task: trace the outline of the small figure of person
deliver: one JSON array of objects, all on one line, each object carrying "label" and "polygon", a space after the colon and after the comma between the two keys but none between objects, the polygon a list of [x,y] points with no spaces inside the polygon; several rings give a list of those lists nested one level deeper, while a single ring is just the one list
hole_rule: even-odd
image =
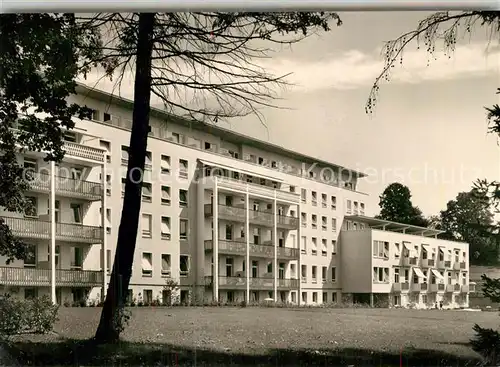
[{"label": "small figure of person", "polygon": [[435,308],[438,309],[439,309],[438,303],[436,300],[435,304]]},{"label": "small figure of person", "polygon": [[442,310],[443,306],[443,302],[441,301],[440,300],[439,307],[440,305],[440,310]]}]

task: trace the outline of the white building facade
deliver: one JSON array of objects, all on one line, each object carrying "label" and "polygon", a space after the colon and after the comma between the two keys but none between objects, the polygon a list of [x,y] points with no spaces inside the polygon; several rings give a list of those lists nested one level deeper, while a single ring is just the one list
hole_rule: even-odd
[{"label": "white building facade", "polygon": [[[385,225],[385,230],[374,229],[382,224],[364,215],[366,194],[357,191],[358,181],[364,174],[214,126],[190,122],[154,109],[151,117],[142,196],[141,219],[129,292],[129,301],[148,303],[165,301],[168,292],[163,286],[171,278],[179,284],[180,301],[259,302],[269,299],[300,304],[317,304],[337,302],[344,298],[373,302],[384,294],[388,305],[408,305],[415,300],[419,307],[426,307],[436,300],[448,300],[448,285],[460,284],[460,292],[452,291],[449,306],[464,307],[468,301],[468,245],[419,236],[394,231],[398,224]],[[92,121],[76,120],[76,128],[67,135],[66,156],[62,163],[53,167],[43,161],[42,155],[28,154],[19,157],[21,164],[46,180],[26,195],[36,202],[37,211],[26,215],[0,212],[15,233],[33,245],[32,255],[28,260],[0,266],[0,291],[28,296],[49,294],[59,303],[101,299],[104,295],[115,253],[128,157],[132,110],[131,102],[80,86],[71,101],[94,109]],[[457,266],[452,256],[450,267],[441,268],[418,262],[405,265],[403,253],[407,242],[425,249],[430,245],[437,256],[440,246],[461,252]],[[389,243],[389,259],[372,256],[373,243]],[[415,287],[415,279],[430,285],[425,298],[421,289],[417,298],[409,291]],[[388,276],[382,271],[382,283],[373,276],[375,268],[389,269]],[[434,299],[429,289],[442,282],[445,287],[439,286]],[[400,246],[401,253],[397,259],[392,244]],[[433,282],[434,269],[444,275]],[[405,278],[407,268],[412,275]]]}]

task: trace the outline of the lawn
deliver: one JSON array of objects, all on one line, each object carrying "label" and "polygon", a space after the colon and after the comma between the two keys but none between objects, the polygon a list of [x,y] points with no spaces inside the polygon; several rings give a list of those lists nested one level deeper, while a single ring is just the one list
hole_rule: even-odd
[{"label": "lawn", "polygon": [[100,308],[61,308],[54,335],[17,336],[8,347],[11,353],[23,365],[144,365],[271,365],[357,365],[377,366],[398,365],[418,366],[441,365],[476,365],[479,357],[467,344],[473,334],[472,327],[476,322],[483,326],[498,327],[500,318],[497,312],[482,312],[388,309],[312,309],[246,308],[166,308],[131,308],[132,316],[129,326],[123,334],[123,344],[98,348],[81,341],[93,336],[100,314]]}]

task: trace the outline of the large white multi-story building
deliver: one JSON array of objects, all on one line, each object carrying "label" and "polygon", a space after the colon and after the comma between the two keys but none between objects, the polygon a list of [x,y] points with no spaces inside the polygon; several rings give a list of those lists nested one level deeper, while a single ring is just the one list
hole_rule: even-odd
[{"label": "large white multi-story building", "polygon": [[[163,287],[169,278],[179,283],[181,301],[192,299],[223,302],[262,301],[268,298],[300,304],[318,304],[346,299],[377,304],[428,307],[442,300],[449,307],[467,306],[470,287],[468,272],[468,244],[435,239],[439,231],[373,219],[365,215],[366,194],[357,191],[358,181],[364,174],[211,125],[191,122],[158,110],[152,110],[142,196],[141,217],[128,300],[147,303],[164,300],[168,293]],[[20,162],[34,178],[31,191],[26,193],[37,209],[25,214],[0,212],[15,234],[32,244],[31,257],[0,267],[0,291],[29,296],[49,294],[59,303],[102,298],[105,293],[115,250],[123,200],[124,180],[127,166],[132,110],[132,102],[80,86],[71,100],[94,109],[92,121],[76,120],[76,128],[66,135],[66,157],[60,164],[44,163],[42,154],[28,153],[19,157]]]}]

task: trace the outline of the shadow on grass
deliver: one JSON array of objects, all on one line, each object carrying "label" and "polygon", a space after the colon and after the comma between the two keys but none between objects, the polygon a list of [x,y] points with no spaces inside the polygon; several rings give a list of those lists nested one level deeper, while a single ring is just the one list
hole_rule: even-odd
[{"label": "shadow on grass", "polygon": [[363,349],[338,349],[311,351],[273,350],[265,355],[249,355],[203,349],[183,348],[166,344],[122,342],[114,345],[96,346],[90,341],[61,340],[47,343],[33,342],[17,342],[5,343],[4,347],[20,365],[29,366],[227,366],[231,365],[248,366],[375,366],[477,366],[481,363],[479,359],[460,357],[442,352],[427,350],[405,350],[403,355],[372,351]]}]

